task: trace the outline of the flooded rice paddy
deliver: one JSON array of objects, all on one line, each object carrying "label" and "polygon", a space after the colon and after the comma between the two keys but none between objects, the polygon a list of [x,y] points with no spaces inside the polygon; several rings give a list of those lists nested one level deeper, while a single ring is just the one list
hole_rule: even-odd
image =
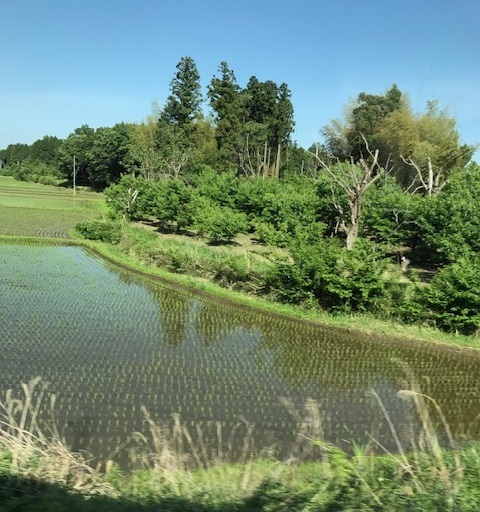
[{"label": "flooded rice paddy", "polygon": [[[112,266],[77,247],[57,247],[0,245],[0,395],[38,376],[48,383],[48,393],[56,395],[55,418],[60,432],[74,450],[86,450],[99,460],[114,456],[126,466],[129,452],[139,439],[131,433],[148,431],[142,409],[143,405],[152,419],[168,428],[183,425],[192,437],[184,442],[187,452],[189,442],[210,458],[238,459],[248,453],[266,450],[278,456],[307,456],[312,445],[307,437],[321,438],[347,449],[352,441],[392,447],[393,440],[383,412],[371,390],[379,395],[405,447],[418,428],[412,402],[397,397],[398,390],[408,388],[412,373],[423,391],[439,403],[456,439],[479,438],[480,388],[479,357],[468,352],[372,336],[360,335],[235,305],[182,288],[144,278]],[[442,431],[433,403],[427,401],[435,425]]]}]

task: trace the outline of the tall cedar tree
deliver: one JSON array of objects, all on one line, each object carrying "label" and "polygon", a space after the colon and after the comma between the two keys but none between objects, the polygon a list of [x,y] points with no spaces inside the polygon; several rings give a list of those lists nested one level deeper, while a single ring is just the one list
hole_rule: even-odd
[{"label": "tall cedar tree", "polygon": [[261,82],[253,75],[242,93],[244,100],[244,110],[242,132],[242,148],[239,154],[240,160],[240,166],[246,175],[256,175],[262,172],[264,177],[272,174],[278,177],[282,151],[290,144],[290,134],[293,127],[293,108],[290,98],[290,92],[285,82],[279,86],[271,80]]},{"label": "tall cedar tree", "polygon": [[279,144],[284,148],[290,145],[290,136],[295,124],[294,119],[294,112],[293,105],[291,101],[291,92],[286,83],[283,83],[279,86],[278,91],[276,109],[276,115],[273,121],[273,125],[274,135],[277,142]]},{"label": "tall cedar tree", "polygon": [[200,81],[200,76],[195,63],[191,57],[182,57],[176,66],[177,72],[171,82],[170,86],[171,94],[167,99],[162,115],[163,120],[169,123],[178,125],[184,129],[195,119],[200,115],[202,99]]},{"label": "tall cedar tree", "polygon": [[267,136],[267,142],[269,147],[276,147],[277,143],[273,129],[272,130],[276,114],[277,98],[278,86],[272,81],[261,82],[253,75],[249,80],[246,88],[243,92],[245,97],[245,120],[256,123],[265,125]]},{"label": "tall cedar tree", "polygon": [[244,92],[245,100],[245,120],[266,125],[268,136],[268,146],[275,148],[279,145],[285,147],[290,141],[290,135],[294,125],[293,116],[293,106],[290,99],[291,93],[288,88],[287,84],[283,83],[279,86],[274,82],[269,80],[261,83],[254,75],[250,79]]},{"label": "tall cedar tree", "polygon": [[192,149],[194,142],[196,128],[194,121],[201,116],[201,105],[202,99],[200,81],[200,76],[195,63],[191,57],[182,57],[176,66],[177,71],[170,85],[171,94],[167,99],[164,109],[161,113],[156,132],[156,144],[159,155],[160,165],[160,173],[173,178],[178,178],[192,158]]},{"label": "tall cedar tree", "polygon": [[243,113],[241,92],[234,73],[225,61],[221,61],[219,68],[220,78],[213,77],[208,89],[208,95],[216,124],[216,138],[221,157],[230,160],[236,152],[241,125],[242,113]]}]

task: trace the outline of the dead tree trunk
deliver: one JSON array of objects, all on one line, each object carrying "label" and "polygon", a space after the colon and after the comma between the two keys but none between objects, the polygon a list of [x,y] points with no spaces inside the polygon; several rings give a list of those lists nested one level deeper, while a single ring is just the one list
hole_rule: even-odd
[{"label": "dead tree trunk", "polygon": [[[339,228],[346,236],[346,249],[352,250],[358,237],[361,217],[361,210],[362,200],[366,190],[376,182],[385,172],[378,160],[379,152],[377,149],[373,154],[367,147],[370,157],[369,161],[362,159],[358,163],[354,163],[353,160],[348,164],[342,164],[340,161],[333,167],[326,163],[317,154],[312,153],[320,164],[322,168],[326,170],[332,181],[332,193],[333,205],[340,215]],[[334,190],[335,185],[345,193],[349,210],[349,215],[345,215],[341,204],[337,203]]]},{"label": "dead tree trunk", "polygon": [[412,160],[411,158],[407,160],[402,156],[404,163],[414,168],[417,174],[418,182],[415,178],[407,190],[411,190],[416,183],[421,182],[413,191],[413,194],[419,190],[424,190],[426,195],[430,197],[440,192],[448,182],[442,171],[437,171],[435,174],[430,156],[427,160],[427,172],[425,178],[423,174],[420,165]]}]

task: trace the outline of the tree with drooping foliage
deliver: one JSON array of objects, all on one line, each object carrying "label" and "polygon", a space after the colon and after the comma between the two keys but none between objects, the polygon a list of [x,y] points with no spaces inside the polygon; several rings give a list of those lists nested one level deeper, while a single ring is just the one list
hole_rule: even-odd
[{"label": "tree with drooping foliage", "polygon": [[161,174],[161,161],[159,152],[157,150],[157,119],[152,116],[148,116],[145,121],[134,126],[131,131],[130,136],[128,154],[126,160],[126,164],[130,171],[148,180],[154,180],[159,178]]},{"label": "tree with drooping foliage", "polygon": [[155,138],[155,142],[159,166],[159,174],[160,178],[166,178],[177,179],[183,175],[188,164],[192,160],[193,154],[193,150],[188,141],[185,131],[176,125],[169,123],[161,116],[157,123]]},{"label": "tree with drooping foliage", "polygon": [[[338,120],[327,126],[323,130],[327,146],[336,158],[343,160],[352,158],[355,162],[363,158],[368,158],[368,148],[374,150],[380,148],[378,135],[381,124],[387,115],[404,106],[405,100],[402,93],[394,83],[391,88],[383,94],[378,95],[361,92],[354,103],[347,111],[346,118],[344,123]],[[387,156],[382,153],[382,158]]]},{"label": "tree with drooping foliage", "polygon": [[465,167],[474,152],[472,147],[461,143],[459,134],[456,128],[456,120],[444,111],[440,110],[436,101],[427,102],[427,108],[425,113],[415,115],[407,105],[392,112],[384,118],[379,128],[378,137],[379,145],[384,152],[388,152],[398,180],[412,191],[418,191],[428,196],[436,195],[446,184],[454,171]]}]

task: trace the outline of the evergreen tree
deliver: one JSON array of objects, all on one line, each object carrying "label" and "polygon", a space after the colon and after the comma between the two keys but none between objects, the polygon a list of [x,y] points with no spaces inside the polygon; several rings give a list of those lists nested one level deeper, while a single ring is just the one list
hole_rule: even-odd
[{"label": "evergreen tree", "polygon": [[27,161],[30,155],[30,147],[28,144],[20,143],[14,144],[9,144],[5,151],[5,162],[10,165]]},{"label": "evergreen tree", "polygon": [[250,79],[244,92],[245,100],[245,121],[264,125],[267,133],[268,138],[267,142],[269,147],[275,148],[279,145],[285,147],[289,142],[289,138],[294,124],[293,119],[293,106],[290,99],[291,94],[286,83],[282,83],[279,87],[275,82],[269,80],[261,83],[254,75]]},{"label": "evergreen tree", "polygon": [[273,81],[260,82],[256,77],[252,76],[242,94],[244,98],[244,112],[241,139],[241,145],[239,153],[240,166],[246,175],[250,176],[262,173],[264,177],[271,175],[278,177],[282,151],[290,144],[290,135],[293,125],[293,108],[290,98],[290,92],[286,84],[282,83],[280,87]]},{"label": "evergreen tree", "polygon": [[171,82],[170,87],[171,93],[167,100],[162,114],[162,118],[169,123],[175,124],[185,128],[200,115],[201,111],[200,107],[202,100],[200,81],[200,76],[194,60],[190,57],[182,57],[176,67],[177,72]]},{"label": "evergreen tree", "polygon": [[344,122],[336,120],[327,126],[323,130],[327,146],[336,158],[343,160],[353,158],[356,162],[368,156],[367,144],[370,151],[379,150],[379,140],[378,133],[382,122],[389,114],[405,105],[402,93],[395,84],[383,95],[374,95],[363,92],[358,95],[355,105],[351,109]]},{"label": "evergreen tree", "polygon": [[75,129],[62,143],[58,151],[58,156],[59,166],[62,172],[67,176],[73,177],[73,163],[75,157],[75,174],[77,185],[94,185],[89,180],[92,175],[91,165],[89,156],[95,139],[95,130],[87,125],[83,125]]},{"label": "evergreen tree", "polygon": [[278,87],[273,81],[260,82],[254,75],[250,79],[244,92],[245,98],[245,117],[247,121],[253,122],[266,125],[269,137],[269,145],[274,144],[273,137],[273,130],[272,130],[274,118],[276,114]]},{"label": "evergreen tree", "polygon": [[240,88],[237,83],[235,75],[226,62],[222,61],[219,67],[220,79],[214,76],[208,88],[208,95],[216,124],[216,138],[219,150],[221,154],[221,158],[228,161],[236,160],[236,153],[239,143],[239,135],[241,127],[242,113],[242,98]]},{"label": "evergreen tree", "polygon": [[357,100],[358,104],[353,110],[351,114],[351,127],[347,135],[350,148],[350,154],[356,161],[368,154],[366,144],[369,145],[370,150],[378,149],[379,145],[378,138],[378,131],[381,123],[388,114],[398,109],[402,106],[402,93],[394,83],[391,88],[383,95],[377,95],[367,94],[363,92],[359,94]]},{"label": "evergreen tree", "polygon": [[285,148],[289,146],[291,142],[290,137],[292,131],[295,124],[294,119],[294,112],[293,105],[291,101],[291,92],[286,83],[282,83],[278,89],[275,115],[273,121],[273,130],[275,142]]},{"label": "evergreen tree", "polygon": [[176,67],[177,71],[170,85],[171,94],[167,99],[164,109],[160,113],[155,136],[158,159],[160,164],[159,173],[165,177],[178,178],[184,172],[186,164],[195,160],[195,150],[197,126],[195,121],[201,117],[201,105],[202,99],[200,83],[200,76],[195,63],[191,57],[182,57]]},{"label": "evergreen tree", "polygon": [[96,130],[91,148],[87,151],[88,163],[88,180],[92,187],[100,190],[113,183],[119,180],[121,175],[128,171],[126,164],[130,140],[130,135],[133,131],[134,125],[123,123],[119,123],[112,127],[101,127]]},{"label": "evergreen tree", "polygon": [[34,142],[30,148],[29,160],[33,162],[41,162],[47,164],[55,164],[57,160],[58,152],[59,148],[62,143],[61,139],[53,136],[46,136]]}]

